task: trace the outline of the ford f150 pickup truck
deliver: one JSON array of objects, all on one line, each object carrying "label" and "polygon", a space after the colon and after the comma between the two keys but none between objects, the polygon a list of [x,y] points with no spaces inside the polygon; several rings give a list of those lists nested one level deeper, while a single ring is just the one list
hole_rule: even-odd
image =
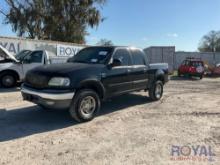
[{"label": "ford f150 pickup truck", "polygon": [[69,109],[71,117],[79,122],[83,122],[92,120],[99,110],[102,101],[115,96],[130,92],[143,90],[147,91],[148,89],[150,98],[154,101],[158,100],[162,97],[164,84],[168,81],[168,64],[149,64],[143,51],[137,48],[123,47],[87,47],[76,54],[74,57],[70,58],[66,64],[57,64],[38,67],[28,72],[21,89],[23,99],[37,104],[44,108],[53,109]]},{"label": "ford f150 pickup truck", "polygon": [[15,82],[21,81],[24,79],[25,75],[27,72],[35,67],[42,65],[46,65],[57,62],[59,63],[63,63],[67,61],[67,58],[57,58],[56,55],[50,52],[43,50],[29,51],[31,50],[24,50],[14,56],[8,52],[5,48],[0,45],[0,86],[7,87],[12,87],[17,83]]}]

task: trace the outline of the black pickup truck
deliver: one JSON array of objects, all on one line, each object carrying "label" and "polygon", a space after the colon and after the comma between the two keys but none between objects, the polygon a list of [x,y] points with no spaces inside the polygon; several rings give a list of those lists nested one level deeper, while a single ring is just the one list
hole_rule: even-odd
[{"label": "black pickup truck", "polygon": [[46,109],[68,109],[72,118],[80,122],[83,122],[92,120],[100,108],[102,101],[115,96],[130,92],[144,90],[149,92],[149,96],[153,101],[157,101],[162,97],[163,91],[163,86],[168,80],[168,64],[149,64],[145,53],[140,49],[128,47],[111,47],[88,47],[77,53],[74,57],[70,58],[66,64],[53,64],[51,65],[38,67],[30,71],[26,75],[26,77],[21,89],[23,99],[37,104]]}]

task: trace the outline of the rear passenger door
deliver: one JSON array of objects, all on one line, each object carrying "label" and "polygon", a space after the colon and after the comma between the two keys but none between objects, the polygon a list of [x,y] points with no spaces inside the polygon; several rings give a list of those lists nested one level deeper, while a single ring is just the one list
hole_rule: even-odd
[{"label": "rear passenger door", "polygon": [[133,89],[145,89],[147,85],[148,79],[147,71],[148,69],[148,65],[146,64],[145,55],[141,50],[137,49],[131,49],[132,58],[132,62],[133,66],[131,72],[131,77],[133,84]]}]

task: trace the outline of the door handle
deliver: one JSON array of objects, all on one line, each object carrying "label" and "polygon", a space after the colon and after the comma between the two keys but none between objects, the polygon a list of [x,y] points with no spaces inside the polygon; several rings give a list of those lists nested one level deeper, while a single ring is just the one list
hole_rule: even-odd
[{"label": "door handle", "polygon": [[147,69],[145,67],[144,70],[145,74],[147,71]]}]

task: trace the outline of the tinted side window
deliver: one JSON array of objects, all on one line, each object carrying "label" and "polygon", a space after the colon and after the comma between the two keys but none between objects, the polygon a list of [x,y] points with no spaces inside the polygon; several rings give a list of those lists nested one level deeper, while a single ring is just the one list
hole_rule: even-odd
[{"label": "tinted side window", "polygon": [[42,61],[43,52],[41,51],[37,51],[35,52],[34,52],[28,55],[24,58],[24,61],[29,61],[31,63],[41,63]]},{"label": "tinted side window", "polygon": [[139,50],[132,50],[133,64],[134,65],[146,65],[145,62],[144,53]]},{"label": "tinted side window", "polygon": [[122,66],[126,66],[130,65],[130,55],[128,51],[129,50],[123,49],[120,49],[116,50],[116,51],[113,57],[115,59],[120,59],[122,63]]},{"label": "tinted side window", "polygon": [[192,61],[192,66],[196,67],[201,66],[203,66],[203,63],[198,61],[199,62],[195,61],[193,63]]}]

